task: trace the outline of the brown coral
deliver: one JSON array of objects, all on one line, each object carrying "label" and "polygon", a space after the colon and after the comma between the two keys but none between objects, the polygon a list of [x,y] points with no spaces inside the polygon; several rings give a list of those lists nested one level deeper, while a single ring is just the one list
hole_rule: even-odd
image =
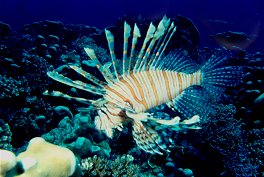
[{"label": "brown coral", "polygon": [[101,158],[95,155],[96,156],[86,158],[81,161],[81,165],[82,171],[83,171],[85,176],[97,176],[101,177],[110,176],[120,176],[135,177],[140,176],[140,166],[133,163],[134,159],[133,156],[129,155],[125,155],[119,156],[114,160],[110,160],[103,158]]}]

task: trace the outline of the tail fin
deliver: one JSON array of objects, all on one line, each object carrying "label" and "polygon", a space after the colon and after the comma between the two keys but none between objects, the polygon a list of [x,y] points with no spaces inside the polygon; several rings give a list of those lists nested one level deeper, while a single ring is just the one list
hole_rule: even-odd
[{"label": "tail fin", "polygon": [[226,52],[222,53],[221,51],[217,51],[216,53],[212,55],[210,59],[203,65],[201,69],[202,73],[202,86],[209,91],[214,91],[212,92],[219,91],[223,91],[225,87],[233,87],[241,83],[242,78],[243,74],[243,67],[241,66],[226,66],[227,60],[228,62],[229,57],[230,56],[226,55]]}]

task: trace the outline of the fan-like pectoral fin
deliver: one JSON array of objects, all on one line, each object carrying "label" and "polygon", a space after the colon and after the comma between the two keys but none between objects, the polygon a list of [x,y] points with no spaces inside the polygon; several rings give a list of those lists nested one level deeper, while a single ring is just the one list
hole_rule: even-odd
[{"label": "fan-like pectoral fin", "polygon": [[200,116],[196,115],[194,115],[194,116],[189,119],[188,119],[181,121],[180,117],[177,116],[173,118],[168,120],[160,119],[152,117],[150,117],[149,116],[148,121],[151,121],[157,124],[159,124],[159,126],[166,128],[171,128],[173,130],[178,131],[182,129],[202,129],[196,124],[200,122]]},{"label": "fan-like pectoral fin", "polygon": [[138,120],[134,120],[133,123],[133,137],[139,147],[145,151],[154,154],[158,154],[162,155],[165,150],[166,152],[166,147],[163,143],[162,145],[162,140],[161,138],[156,131],[145,125],[140,121]]},{"label": "fan-like pectoral fin", "polygon": [[[145,151],[154,154],[158,154],[162,155],[164,151],[170,152],[169,151],[164,143],[163,139],[159,135],[157,131],[161,130],[161,129],[165,131],[166,130],[170,129],[171,130],[178,131],[184,129],[200,129],[200,127],[196,125],[200,120],[200,116],[196,115],[189,119],[188,120],[180,121],[180,119],[178,116],[168,120],[163,119],[159,119],[152,116],[152,114],[146,113],[141,113],[137,114],[129,114],[133,120],[133,137],[139,147]],[[158,126],[158,129],[154,128]]]},{"label": "fan-like pectoral fin", "polygon": [[123,117],[119,116],[116,112],[119,112],[119,109],[115,110],[114,110],[108,106],[104,105],[104,107],[101,107],[100,110],[96,111],[98,112],[98,116],[95,117],[95,125],[98,130],[104,131],[106,135],[110,138],[112,138],[113,137],[114,129],[119,129],[117,130],[122,131],[123,129],[123,124],[124,120]]},{"label": "fan-like pectoral fin", "polygon": [[152,124],[153,125],[157,125],[161,127],[167,128],[171,128],[173,130],[180,130],[184,128],[189,129],[202,129],[196,124],[200,122],[200,116],[196,115],[193,116],[189,119],[185,119],[187,120],[179,121],[181,120],[179,116],[177,116],[171,119],[161,119],[154,116],[152,115],[154,114],[147,113],[141,112],[143,113],[135,113],[127,112],[126,115],[136,121],[148,122]]}]

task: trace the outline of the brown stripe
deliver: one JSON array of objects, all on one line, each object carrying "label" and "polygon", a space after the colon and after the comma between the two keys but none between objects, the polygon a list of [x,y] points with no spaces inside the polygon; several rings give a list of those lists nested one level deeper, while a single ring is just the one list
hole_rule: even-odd
[{"label": "brown stripe", "polygon": [[[134,122],[133,126],[134,132],[135,132],[137,136],[136,139],[140,140],[142,145],[144,146],[147,144],[144,142],[148,142],[152,143],[154,142],[150,135],[149,136],[148,132],[144,126],[140,121],[134,121],[133,124]],[[148,148],[150,147],[145,147]]]},{"label": "brown stripe", "polygon": [[[129,85],[129,81],[128,83],[125,79],[121,79],[123,80],[119,80],[126,85],[129,89],[133,97],[133,99],[134,97],[137,102],[141,102],[141,101],[136,95],[134,90],[130,84]],[[132,75],[133,75],[133,73],[129,74]]]},{"label": "brown stripe", "polygon": [[165,81],[166,89],[169,100],[172,100],[171,92],[170,91],[170,87],[167,75],[166,71],[162,71],[163,76]]},{"label": "brown stripe", "polygon": [[[133,105],[129,99],[125,97],[117,91],[108,86],[109,87],[105,88],[114,93],[119,97],[125,102],[127,102],[131,105]],[[111,97],[109,94],[107,95],[110,97]],[[113,97],[112,99],[114,99]]]},{"label": "brown stripe", "polygon": [[[155,84],[153,81],[151,74],[150,76],[150,71],[148,71],[146,72],[149,80],[150,81],[152,90],[153,90],[156,102],[156,106],[157,106],[159,102],[158,97],[158,96]],[[157,72],[156,70],[155,72]]]},{"label": "brown stripe", "polygon": [[201,70],[199,70],[196,74],[197,76],[199,72],[200,77],[196,77],[197,79],[197,83],[201,84],[202,82],[203,77],[202,76]]},{"label": "brown stripe", "polygon": [[[120,103],[120,101],[113,97],[110,94],[107,94],[107,95],[112,101],[107,100],[109,101],[109,105],[110,103],[116,106],[116,104]],[[115,100],[113,101],[113,100]],[[114,102],[114,101],[116,101]]]},{"label": "brown stripe", "polygon": [[182,91],[182,81],[181,74],[179,73],[177,73],[178,80],[179,88],[179,93],[183,92]]},{"label": "brown stripe", "polygon": [[113,124],[114,124],[111,120],[107,114],[106,112],[105,114],[105,112],[101,110],[103,112],[101,113],[105,115],[107,119],[102,119],[100,116],[99,120],[100,118],[100,122],[99,127],[102,128],[103,122],[104,121],[105,122],[107,120]]},{"label": "brown stripe", "polygon": [[[117,114],[110,111],[108,107],[106,107],[108,113],[113,116],[119,116],[119,113]],[[114,109],[113,107],[112,109]]]},{"label": "brown stripe", "polygon": [[132,74],[131,77],[135,82],[137,87],[139,90],[142,100],[140,103],[143,104],[146,110],[148,109],[148,106],[146,102],[144,93],[140,84],[136,78],[134,74]]},{"label": "brown stripe", "polygon": [[195,85],[194,80],[194,74],[190,74],[190,80],[191,78],[190,83],[190,85]]},{"label": "brown stripe", "polygon": [[[112,125],[117,125],[115,124],[114,123],[107,113],[105,113],[106,116],[108,121],[112,123]],[[113,128],[113,126],[110,127]]]}]

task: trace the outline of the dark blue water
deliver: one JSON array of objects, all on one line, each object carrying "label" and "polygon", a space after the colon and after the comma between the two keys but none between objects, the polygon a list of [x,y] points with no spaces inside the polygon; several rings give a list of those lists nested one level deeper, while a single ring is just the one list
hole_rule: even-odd
[{"label": "dark blue water", "polygon": [[263,51],[264,49],[262,42],[264,39],[264,32],[263,28],[264,18],[264,1],[260,0],[234,0],[230,1],[226,0],[203,0],[199,1],[191,0],[140,0],[129,1],[125,0],[122,1],[118,0],[98,0],[90,1],[86,0],[64,1],[59,0],[55,1],[49,0],[23,0],[1,0],[0,11],[0,20],[11,25],[15,29],[20,27],[27,23],[43,20],[58,20],[64,23],[83,24],[103,28],[110,25],[114,25],[117,19],[123,15],[136,16],[142,15],[143,17],[154,18],[160,17],[166,14],[170,17],[178,15],[183,15],[194,21],[198,28],[201,34],[201,46],[211,45],[208,36],[219,32],[230,31],[244,32],[246,34],[250,36],[254,36],[254,42],[246,49],[253,51]]},{"label": "dark blue water", "polygon": [[[36,136],[42,136],[48,141],[68,147],[84,160],[88,157],[103,159],[99,165],[100,170],[94,170],[101,174],[101,166],[117,172],[115,166],[118,162],[118,169],[122,169],[120,173],[132,171],[142,176],[141,172],[162,176],[183,176],[182,169],[193,172],[195,177],[226,177],[263,176],[264,172],[264,124],[263,120],[264,112],[264,0],[133,0],[33,0],[0,0],[0,27],[0,149],[7,149],[18,154],[25,149],[29,140]],[[130,83],[118,84],[118,90],[114,90],[111,84],[105,87],[87,74],[88,83],[95,84],[90,87],[79,74],[86,75],[80,68],[104,81],[101,73],[83,61],[88,59],[82,47],[94,48],[98,57],[104,64],[106,69],[111,58],[104,52],[108,51],[104,34],[94,33],[93,28],[78,29],[80,23],[102,29],[114,25],[119,18],[124,16],[154,19],[161,19],[164,14],[171,18],[181,15],[193,21],[200,33],[200,36],[189,22],[186,28],[179,26],[189,21],[184,18],[175,18],[179,28],[172,41],[171,53],[165,57],[160,57],[161,44],[158,52],[153,54],[161,59],[156,63],[160,71],[171,69],[175,72],[183,72],[173,79],[168,79],[166,74],[156,74],[157,88],[155,83],[147,86],[141,81],[150,81],[153,76],[138,75],[144,77],[135,86],[133,77]],[[45,94],[58,90],[73,96],[92,100],[98,97],[91,94],[95,90],[102,94],[106,90],[113,89],[113,95],[117,93],[129,103],[125,89],[129,89],[135,99],[143,86],[156,91],[168,90],[168,83],[173,85],[178,93],[191,77],[181,77],[185,72],[190,73],[195,65],[188,59],[189,57],[199,63],[207,63],[201,67],[203,88],[197,86],[186,88],[174,104],[176,113],[165,107],[156,109],[154,115],[161,119],[180,115],[187,119],[197,113],[201,114],[201,131],[170,132],[169,127],[157,126],[155,122],[139,120],[126,116],[134,114],[125,108],[121,110],[118,100],[102,105],[93,105],[94,113],[82,108],[91,108],[74,100],[69,101],[63,98],[50,97]],[[130,124],[124,126],[123,133],[116,132],[114,138],[110,140],[98,129],[107,130],[108,126],[103,123],[96,128],[94,122],[97,109],[105,115],[105,109],[113,116],[105,120],[103,116],[96,122],[111,122],[108,127],[118,127],[115,119],[121,114],[120,121],[140,121],[154,129],[147,134],[143,126],[134,140],[140,139],[139,145],[148,148],[153,152],[156,147],[160,148],[160,140],[155,137],[154,128],[164,136],[161,143],[166,144],[171,152],[163,156],[153,156],[139,149],[133,139]],[[115,36],[115,48],[123,45],[120,24],[110,30]],[[140,168],[140,173],[129,166],[130,162],[123,160],[120,164],[116,157],[124,154],[125,159],[135,158],[132,166]],[[64,26],[59,23],[40,23],[29,25],[22,31],[24,25],[45,20],[61,21],[65,24],[77,24]],[[229,52],[214,49],[225,46],[234,50],[239,48],[249,52]],[[19,171],[26,173],[43,168],[41,160],[37,167]],[[107,109],[110,103],[120,112],[117,116]],[[128,52],[121,49],[116,52],[118,58]],[[142,91],[144,100],[158,99],[156,95],[147,98]],[[193,128],[192,125],[181,125],[173,128]],[[200,50],[196,50],[196,40],[200,37]],[[2,23],[8,23],[15,32],[10,32],[8,27]],[[86,176],[93,174],[88,170],[82,169]],[[76,90],[65,85],[73,86],[84,90]],[[223,95],[221,87],[228,87]],[[175,50],[178,46],[188,51]],[[134,92],[132,85],[137,87],[138,93]],[[160,90],[160,83],[165,83],[164,88]],[[67,84],[54,83],[52,79]],[[54,168],[61,167],[54,161]],[[77,114],[77,108],[81,108],[81,114]],[[50,168],[46,168],[47,173],[53,172]],[[140,39],[137,46],[142,43],[144,38]],[[53,165],[53,161],[49,159],[48,164]],[[147,28],[142,25],[142,33]],[[88,60],[93,64],[98,64],[93,60]],[[222,34],[228,41],[221,39]],[[210,49],[201,49],[207,45]],[[149,56],[149,50],[143,57]],[[125,98],[120,90],[125,91]],[[118,61],[116,65],[122,69]],[[79,70],[72,66],[80,66]],[[58,68],[50,73],[53,68]]]}]

